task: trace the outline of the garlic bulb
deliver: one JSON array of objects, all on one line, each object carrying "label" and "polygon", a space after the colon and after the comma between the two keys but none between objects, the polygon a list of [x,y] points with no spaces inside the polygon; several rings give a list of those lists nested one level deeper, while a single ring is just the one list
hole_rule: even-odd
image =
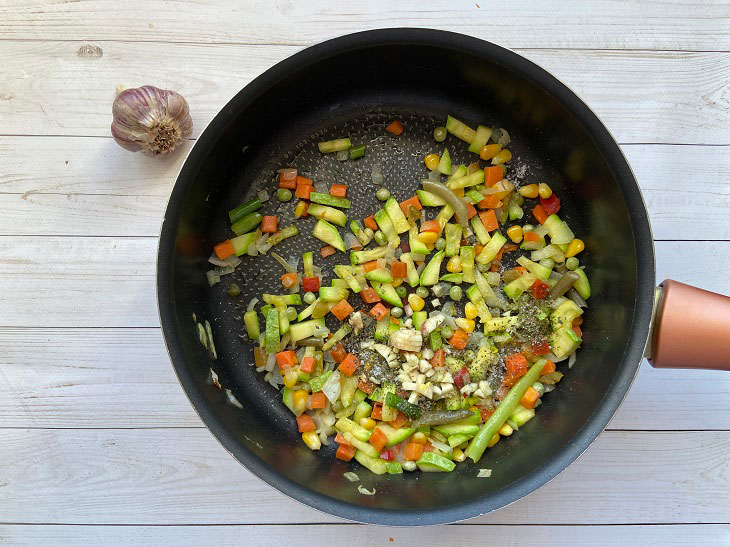
[{"label": "garlic bulb", "polygon": [[127,89],[117,95],[112,108],[113,118],[111,133],[117,143],[124,148],[133,152],[140,151],[152,155],[165,155],[173,151],[180,141],[190,136],[192,132],[192,122],[187,101],[179,94],[173,91],[160,89],[153,86],[144,86],[139,88]]}]

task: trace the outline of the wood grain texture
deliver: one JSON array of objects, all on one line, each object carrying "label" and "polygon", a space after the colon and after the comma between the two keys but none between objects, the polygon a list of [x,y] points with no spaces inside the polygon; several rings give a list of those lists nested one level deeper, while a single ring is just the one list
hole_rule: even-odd
[{"label": "wood grain texture", "polygon": [[[0,385],[0,428],[115,428],[204,427],[180,387],[170,364],[159,329],[24,329],[2,328],[0,332]],[[692,372],[654,369],[644,362],[630,391],[608,429],[636,430],[730,430],[730,376],[720,371],[700,371]]]},{"label": "wood grain texture", "polygon": [[[296,503],[251,475],[202,429],[160,429],[156,430],[4,430],[0,451],[3,508],[0,523],[199,524],[315,523],[342,521]],[[578,461],[546,486],[507,508],[469,522],[486,524],[727,523],[730,500],[730,475],[724,458],[730,448],[730,432],[605,432]]]},{"label": "wood grain texture", "polygon": [[[121,83],[128,87],[149,84],[176,90],[185,96],[190,104],[195,136],[233,95],[253,78],[278,61],[302,48],[294,46],[248,46],[105,42],[100,45],[104,52],[102,57],[80,57],[77,52],[84,42],[40,42],[8,41],[0,50],[0,135],[47,135],[108,136],[115,88]],[[730,144],[726,127],[730,122],[730,53],[591,51],[525,49],[517,51],[547,69],[578,93],[602,119],[620,143],[627,143]]]},{"label": "wood grain texture", "polygon": [[[155,290],[155,269],[157,240],[151,238],[66,237],[0,237],[0,276],[4,287],[0,294],[0,326],[18,327],[159,327]],[[730,270],[730,242],[691,242],[657,242],[657,280],[671,278],[725,294],[730,294],[730,280],[724,272]]]},{"label": "wood grain texture", "polygon": [[[116,146],[110,139],[61,137],[32,138],[0,137],[0,235],[158,236],[162,216],[179,168],[185,156],[184,150],[171,158],[155,159],[138,154],[133,156]],[[730,206],[730,147],[669,145],[624,145],[622,148],[634,170],[643,192],[651,218],[654,238],[730,240],[730,225],[727,221],[727,211]],[[690,184],[685,176],[678,176],[678,164],[685,160],[701,167]],[[702,222],[697,221],[697,211],[702,211]]]},{"label": "wood grain texture", "polygon": [[341,547],[361,547],[367,539],[367,545],[377,546],[420,547],[424,545],[469,545],[479,538],[489,537],[489,544],[507,547],[543,547],[550,544],[595,547],[625,546],[629,539],[633,545],[651,546],[718,545],[730,543],[730,525],[666,525],[524,526],[460,524],[449,526],[411,528],[405,529],[347,524],[324,525],[277,525],[271,526],[247,525],[191,526],[64,526],[0,525],[0,540],[14,545],[52,544],[57,546],[114,545],[128,545],[155,546],[188,544],[229,546],[252,545],[263,547],[287,545],[296,537],[305,537],[318,545],[337,545]]},{"label": "wood grain texture", "polygon": [[700,10],[680,0],[659,0],[617,3],[604,0],[587,3],[576,0],[562,2],[531,0],[514,4],[457,0],[428,5],[412,0],[393,2],[378,0],[356,4],[345,4],[320,1],[301,3],[290,0],[271,2],[264,0],[248,1],[245,5],[232,5],[226,2],[174,1],[161,4],[135,0],[126,3],[123,10],[112,0],[71,3],[60,0],[45,0],[31,5],[21,0],[6,0],[0,9],[0,36],[17,39],[65,40],[71,37],[82,37],[89,40],[182,41],[217,43],[281,43],[308,44],[346,33],[381,27],[432,27],[470,34],[511,47],[626,48],[657,49],[730,49],[730,38],[727,33],[730,11],[725,1],[704,1]]}]

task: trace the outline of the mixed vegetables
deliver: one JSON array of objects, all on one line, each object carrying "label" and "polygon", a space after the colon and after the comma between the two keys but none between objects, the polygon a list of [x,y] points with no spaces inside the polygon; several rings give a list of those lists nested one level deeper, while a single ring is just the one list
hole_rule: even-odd
[{"label": "mixed vegetables", "polygon": [[[313,235],[324,243],[318,254],[323,258],[342,252],[330,286],[325,286],[312,250],[297,260],[284,260],[272,248],[300,232],[296,224],[280,227],[276,216],[261,216],[262,195],[228,212],[234,237],[215,246],[211,261],[220,267],[208,275],[212,285],[236,266],[242,256],[269,252],[287,270],[281,276],[282,294],[265,294],[251,301],[243,318],[248,337],[255,343],[255,365],[275,387],[283,383],[282,401],[292,412],[305,445],[316,451],[333,440],[337,445],[336,458],[349,462],[353,458],[376,474],[410,471],[450,471],[467,457],[478,463],[486,449],[530,421],[544,394],[552,390],[562,377],[555,364],[567,360],[571,367],[581,341],[582,316],[591,285],[577,257],[585,247],[559,215],[561,202],[547,183],[517,185],[508,179],[506,165],[512,158],[507,130],[479,125],[475,130],[449,115],[445,126],[434,129],[434,141],[443,143],[449,133],[467,144],[483,163],[453,166],[448,150],[423,158],[428,173],[413,196],[399,203],[384,186],[375,194],[384,205],[362,221],[346,216],[351,205],[345,184],[331,184],[328,193],[315,190],[315,184],[292,168],[279,169],[278,201],[298,199],[294,218],[314,217]],[[353,146],[348,137],[319,143],[319,151],[348,161],[366,154],[366,145]],[[395,138],[405,130],[397,120],[385,128]],[[332,333],[324,321],[332,315],[339,325]],[[435,218],[427,219],[427,208],[439,208]]]}]

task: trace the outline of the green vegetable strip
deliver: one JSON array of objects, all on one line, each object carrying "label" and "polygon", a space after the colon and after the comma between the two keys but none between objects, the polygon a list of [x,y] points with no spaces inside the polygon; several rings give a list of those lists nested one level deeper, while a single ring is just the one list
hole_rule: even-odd
[{"label": "green vegetable strip", "polygon": [[459,188],[464,188],[477,185],[484,182],[484,171],[481,169],[471,174],[457,179],[452,179],[447,182],[447,187],[453,190]]},{"label": "green vegetable strip", "polygon": [[489,242],[485,246],[475,260],[482,265],[492,261],[495,258],[499,251],[506,242],[506,238],[496,231]]},{"label": "green vegetable strip", "polygon": [[244,321],[249,338],[253,341],[257,342],[260,335],[260,327],[258,315],[255,310],[249,310],[244,315]]},{"label": "green vegetable strip", "polygon": [[251,213],[256,211],[262,207],[262,202],[258,197],[244,203],[238,207],[230,211],[229,212],[229,219],[231,224],[235,223],[239,220]]},{"label": "green vegetable strip", "polygon": [[334,270],[335,274],[347,283],[350,288],[353,292],[358,293],[362,290],[362,288],[348,267],[343,265],[335,265]]},{"label": "green vegetable strip", "polygon": [[350,149],[350,159],[356,159],[365,155],[366,145],[362,144],[357,146]]},{"label": "green vegetable strip", "polygon": [[462,230],[461,226],[451,223],[447,223],[445,227],[445,236],[446,242],[445,251],[445,255],[449,257],[454,256],[458,254],[461,240]]},{"label": "green vegetable strip", "polygon": [[248,232],[252,231],[257,225],[261,223],[263,216],[257,212],[253,212],[239,219],[239,220],[232,224],[231,228],[234,233],[239,236]]},{"label": "green vegetable strip", "polygon": [[313,268],[313,252],[307,252],[303,254],[303,261],[304,277],[314,277]]},{"label": "green vegetable strip", "polygon": [[375,220],[381,230],[386,235],[388,242],[397,246],[400,244],[400,240],[391,219],[385,210],[381,208],[374,216]]},{"label": "green vegetable strip", "polygon": [[332,371],[328,371],[317,377],[311,379],[309,383],[312,393],[315,393],[321,391],[323,386],[332,374]]},{"label": "green vegetable strip", "polygon": [[467,283],[475,283],[474,268],[475,251],[473,246],[465,246],[460,248],[460,256],[462,265],[463,281]]},{"label": "green vegetable strip", "polygon": [[328,153],[337,152],[343,150],[347,150],[351,148],[351,142],[349,138],[342,138],[329,141],[318,142],[318,148],[321,153]]},{"label": "green vegetable strip", "polygon": [[480,192],[474,189],[472,189],[464,193],[474,204],[476,204],[480,202],[484,199],[484,195]]},{"label": "green vegetable strip", "polygon": [[318,220],[318,221],[313,230],[313,235],[325,243],[343,252],[346,252],[345,244],[336,227],[325,220]]},{"label": "green vegetable strip", "polygon": [[265,348],[267,353],[277,353],[280,349],[279,318],[279,314],[276,308],[273,308],[267,311],[266,318],[265,343]]},{"label": "green vegetable strip", "polygon": [[465,454],[475,462],[478,462],[485,450],[489,441],[507,419],[512,414],[519,404],[520,400],[530,386],[536,381],[545,365],[546,359],[539,359],[513,387],[484,425],[480,429],[479,433],[474,437],[468,446]]},{"label": "green vegetable strip", "polygon": [[367,235],[357,219],[350,222],[350,228],[352,232],[356,237],[360,243],[364,246],[368,245],[372,238]]},{"label": "green vegetable strip", "polygon": [[385,404],[402,412],[408,417],[414,419],[420,417],[421,411],[419,407],[408,402],[395,394],[388,392],[385,396]]},{"label": "green vegetable strip", "polygon": [[301,305],[301,296],[296,293],[293,294],[281,295],[263,294],[262,297],[265,303],[277,306],[292,306]]},{"label": "green vegetable strip", "polygon": [[345,198],[338,197],[323,193],[315,192],[310,192],[310,200],[315,203],[318,203],[323,205],[343,208],[347,209],[351,207],[351,201]]},{"label": "green vegetable strip", "polygon": [[333,347],[337,343],[351,333],[353,328],[346,324],[339,328],[331,338],[323,345],[322,350],[327,351]]},{"label": "green vegetable strip", "polygon": [[286,334],[289,330],[289,321],[286,310],[286,306],[281,305],[276,307],[279,314],[279,331],[280,335]]},{"label": "green vegetable strip", "polygon": [[490,238],[489,234],[481,220],[478,215],[471,218],[470,222],[472,229],[480,244],[485,245],[489,242]]},{"label": "green vegetable strip", "polygon": [[387,247],[383,246],[361,251],[353,251],[350,255],[352,265],[356,265],[363,264],[367,262],[379,259],[384,257],[387,251]]},{"label": "green vegetable strip", "polygon": [[276,233],[268,240],[268,244],[273,246],[280,243],[286,239],[294,236],[298,234],[299,232],[298,228],[294,225],[290,225]]},{"label": "green vegetable strip", "polygon": [[430,341],[431,349],[435,351],[442,347],[442,339],[439,330],[433,330],[430,335]]}]

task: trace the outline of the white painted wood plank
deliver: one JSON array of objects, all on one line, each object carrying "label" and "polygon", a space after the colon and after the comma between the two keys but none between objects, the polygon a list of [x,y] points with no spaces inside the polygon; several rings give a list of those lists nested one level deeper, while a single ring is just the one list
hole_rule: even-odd
[{"label": "white painted wood plank", "polygon": [[19,39],[68,39],[195,42],[287,43],[308,44],[346,33],[381,27],[432,27],[470,34],[511,47],[625,48],[672,49],[729,49],[730,45],[727,29],[729,15],[727,3],[719,0],[704,2],[699,10],[682,1],[655,0],[638,3],[631,2],[618,4],[606,0],[589,2],[574,0],[562,2],[532,0],[516,3],[496,3],[483,1],[455,0],[428,5],[412,0],[393,2],[378,0],[356,4],[321,1],[302,3],[292,1],[274,2],[251,0],[242,5],[234,6],[225,2],[175,1],[161,4],[135,0],[126,3],[123,10],[112,0],[104,0],[70,4],[57,0],[45,0],[31,5],[21,0],[6,0],[0,10],[0,36]]},{"label": "white painted wood plank", "polygon": [[[169,193],[184,157],[184,152],[171,158],[155,159],[140,155],[132,155],[116,146],[110,139],[57,137],[0,137],[0,235],[157,236]],[[654,237],[658,239],[730,239],[730,224],[727,220],[727,211],[730,205],[730,146],[624,145],[623,150],[631,164],[643,191],[652,222]],[[677,174],[678,157],[699,167],[693,182]],[[702,222],[697,220],[701,210]]]},{"label": "white painted wood plank", "polygon": [[604,547],[632,545],[665,547],[672,546],[719,545],[730,543],[730,525],[659,525],[525,526],[457,524],[458,525],[400,529],[391,527],[344,524],[326,525],[288,525],[150,526],[0,525],[0,539],[14,545],[52,544],[58,546],[111,545],[202,545],[239,546],[243,544],[265,547],[277,547],[288,544],[295,538],[306,538],[307,542],[322,546],[359,547],[366,545],[396,545],[400,547],[421,547],[425,545],[468,545],[485,537],[489,537],[489,544],[518,547],[543,547],[573,545]]},{"label": "white painted wood plank", "polygon": [[[77,53],[83,42],[24,42],[8,41],[0,50],[0,78],[4,100],[0,101],[0,134],[109,136],[111,105],[117,85],[133,86],[151,84],[176,90],[184,95],[190,104],[195,136],[233,95],[253,78],[278,61],[301,49],[295,46],[255,46],[167,44],[118,42],[101,43],[104,55],[98,58],[80,57]],[[550,70],[585,99],[620,142],[650,142],[728,144],[727,128],[730,118],[727,94],[730,78],[730,53],[646,52],[545,50],[519,50],[523,55]]]},{"label": "white painted wood plank", "polygon": [[[155,293],[155,268],[157,240],[153,238],[0,237],[0,326],[17,327],[154,327],[159,326]],[[662,280],[669,277],[724,294],[730,294],[730,278],[724,273],[730,269],[730,242],[657,242],[657,279]]]},{"label": "white painted wood plank", "polygon": [[[105,428],[204,427],[177,382],[158,329],[24,329],[2,328],[0,332],[0,393],[0,427],[29,428]],[[719,371],[688,371],[654,370],[644,361],[636,380],[608,429],[655,430],[730,430],[730,375]]]},{"label": "white painted wood plank", "polygon": [[[0,451],[3,504],[1,523],[198,524],[317,523],[342,521],[298,504],[256,479],[243,468],[203,429],[162,429],[148,430],[4,430]],[[543,488],[504,510],[474,519],[471,523],[498,524],[544,524],[725,523],[730,502],[730,475],[724,462],[730,446],[730,432],[605,432],[575,464]],[[367,478],[367,484],[376,484],[377,478]]]}]

